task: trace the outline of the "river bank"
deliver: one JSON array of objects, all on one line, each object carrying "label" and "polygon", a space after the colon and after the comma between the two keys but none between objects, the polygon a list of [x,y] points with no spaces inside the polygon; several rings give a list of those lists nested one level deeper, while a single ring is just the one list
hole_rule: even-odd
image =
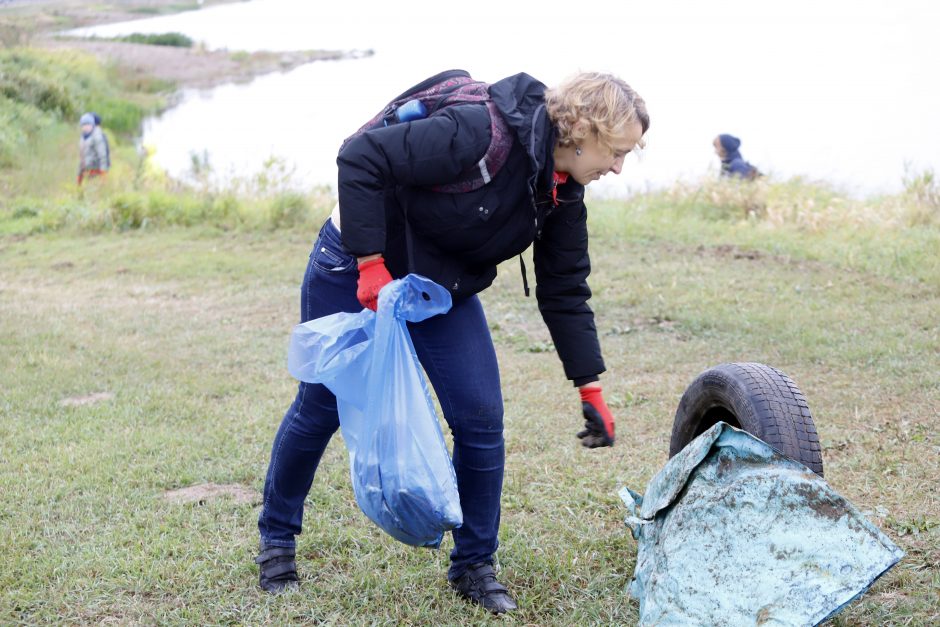
[{"label": "river bank", "polygon": [[338,60],[354,55],[369,54],[356,51],[330,50],[300,50],[288,52],[249,52],[207,49],[198,43],[191,48],[150,45],[108,40],[64,37],[60,33],[70,29],[142,19],[229,3],[232,0],[207,0],[187,3],[171,0],[113,0],[92,4],[75,0],[13,0],[0,8],[0,41],[6,47],[21,45],[53,50],[75,50],[91,54],[104,63],[118,66],[124,76],[160,81],[182,88],[206,88],[227,83],[247,82],[260,75],[289,70],[313,61]]},{"label": "river bank", "polygon": [[213,51],[199,47],[187,48],[98,40],[84,40],[49,37],[39,41],[40,46],[47,49],[74,49],[89,53],[106,63],[119,65],[126,74],[165,81],[181,88],[207,88],[223,84],[247,82],[258,76],[279,71],[285,72],[309,62],[339,60],[347,57],[349,53],[341,51],[316,50],[300,51],[286,53]]}]

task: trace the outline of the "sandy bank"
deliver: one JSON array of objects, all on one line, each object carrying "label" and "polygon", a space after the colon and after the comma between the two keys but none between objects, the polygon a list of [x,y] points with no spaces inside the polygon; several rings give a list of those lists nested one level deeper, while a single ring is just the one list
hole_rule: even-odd
[{"label": "sandy bank", "polygon": [[126,43],[110,41],[47,38],[40,41],[43,48],[72,49],[90,53],[108,63],[115,63],[131,74],[147,76],[171,82],[181,87],[209,87],[223,83],[248,81],[259,75],[277,71],[286,71],[306,63],[321,60],[338,60],[346,57],[347,53],[339,51],[302,51],[283,53],[261,52],[249,53],[222,51],[211,51],[199,48],[184,48]]},{"label": "sandy bank", "polygon": [[313,50],[286,52],[237,52],[221,50],[206,50],[197,45],[191,48],[137,44],[105,40],[63,38],[55,34],[66,29],[140,19],[225,3],[227,0],[206,0],[201,3],[182,3],[178,0],[111,0],[100,3],[92,3],[75,0],[7,0],[0,4],[0,32],[6,44],[23,44],[52,49],[73,49],[93,54],[104,62],[119,65],[125,74],[144,76],[169,82],[180,87],[209,87],[223,83],[248,81],[256,76],[277,71],[286,71],[306,63],[323,60],[336,60],[363,53],[345,51]]}]

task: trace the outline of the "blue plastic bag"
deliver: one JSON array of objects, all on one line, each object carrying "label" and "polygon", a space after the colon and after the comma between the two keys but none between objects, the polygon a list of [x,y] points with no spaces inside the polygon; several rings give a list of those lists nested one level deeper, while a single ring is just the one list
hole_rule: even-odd
[{"label": "blue plastic bag", "polygon": [[300,381],[325,384],[337,398],[340,424],[349,455],[353,489],[359,507],[373,522],[397,540],[416,546],[439,547],[444,532],[463,524],[455,473],[428,389],[405,322],[417,322],[451,309],[451,295],[442,287],[414,273],[387,284],[380,292],[377,312],[366,309],[358,313],[337,313],[296,326],[292,335],[288,357],[288,369]]}]

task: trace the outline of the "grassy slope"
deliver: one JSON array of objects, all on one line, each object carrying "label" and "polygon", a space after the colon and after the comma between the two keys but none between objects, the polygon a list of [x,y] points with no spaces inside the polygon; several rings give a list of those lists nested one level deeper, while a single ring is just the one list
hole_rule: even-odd
[{"label": "grassy slope", "polygon": [[[294,622],[456,624],[489,620],[450,595],[443,582],[447,553],[412,550],[383,536],[359,513],[351,497],[342,443],[332,443],[310,497],[300,549],[304,592],[276,599],[257,593],[253,563],[257,506],[224,498],[183,505],[166,502],[163,491],[205,482],[238,484],[260,492],[271,439],[294,386],[284,366],[286,341],[297,312],[297,287],[315,228],[308,213],[323,201],[180,191],[158,177],[139,176],[139,161],[129,143],[112,142],[116,165],[106,185],[74,189],[74,123],[54,122],[38,130],[26,167],[1,172],[0,234],[62,229],[60,233],[0,236],[0,542],[0,623],[99,622],[276,623]],[[619,419],[618,447],[590,453],[576,446],[577,402],[560,369],[532,300],[522,298],[517,263],[509,262],[484,298],[501,359],[507,415],[508,464],[504,502],[501,564],[524,609],[511,622],[542,624],[635,623],[637,605],[625,597],[635,553],[615,491],[624,484],[640,490],[665,461],[672,416],[684,387],[704,368],[728,360],[759,360],[786,370],[803,389],[817,418],[829,481],[901,544],[909,556],[836,624],[927,624],[939,621],[938,456],[940,261],[936,185],[929,184],[917,213],[891,205],[849,207],[809,186],[770,186],[756,202],[751,191],[703,188],[592,207],[595,307],[608,365],[605,392]],[[139,87],[144,106],[129,108],[85,57],[77,57],[68,76],[90,78],[115,109],[131,117],[154,103],[161,86]],[[241,231],[203,229],[111,232],[112,228],[204,222]],[[60,400],[107,391],[114,399],[80,407],[63,407]],[[65,100],[83,110],[86,91],[72,89]],[[761,218],[740,221],[740,208],[755,205]],[[55,85],[41,70],[33,84]],[[294,231],[258,229],[289,225]]]},{"label": "grassy slope", "polygon": [[[0,535],[5,551],[0,576],[0,622],[100,621],[223,623],[294,622],[452,624],[490,620],[452,597],[443,581],[447,553],[410,549],[383,536],[359,513],[352,498],[341,439],[333,440],[310,496],[304,535],[299,539],[303,592],[275,599],[256,592],[254,564],[256,506],[223,498],[182,505],[165,502],[163,491],[202,482],[235,483],[260,491],[271,439],[294,386],[284,366],[287,336],[297,314],[297,288],[313,232],[228,234],[194,229],[115,235],[45,235],[0,240]],[[624,484],[641,490],[666,459],[669,432],[678,397],[698,372],[719,362],[758,360],[784,369],[802,387],[817,418],[829,482],[870,516],[909,553],[903,562],[836,620],[836,624],[926,624],[937,620],[940,503],[936,497],[940,338],[936,322],[939,286],[771,252],[778,244],[772,236],[734,246],[699,245],[612,205],[592,213],[595,306],[608,365],[605,389],[620,423],[617,448],[590,452],[577,447],[577,398],[564,379],[532,300],[522,298],[517,263],[508,263],[485,299],[500,357],[506,402],[508,459],[500,556],[505,578],[521,599],[518,624],[631,624],[637,619],[636,604],[625,596],[636,553],[615,491]],[[62,407],[61,399],[105,391],[115,399],[82,407]],[[728,245],[743,238],[728,232]]]},{"label": "grassy slope", "polygon": [[21,207],[53,203],[61,205],[74,204],[77,193],[75,183],[78,167],[78,117],[85,111],[98,111],[106,121],[104,127],[110,141],[113,172],[130,181],[140,160],[133,145],[133,136],[138,133],[144,115],[157,110],[166,101],[168,84],[116,68],[105,68],[90,55],[70,50],[47,51],[30,48],[0,49],[0,193],[0,216]]}]

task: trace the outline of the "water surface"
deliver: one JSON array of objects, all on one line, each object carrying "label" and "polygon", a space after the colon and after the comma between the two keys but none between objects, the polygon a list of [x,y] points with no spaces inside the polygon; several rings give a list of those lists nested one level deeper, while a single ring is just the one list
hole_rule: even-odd
[{"label": "water surface", "polygon": [[898,191],[906,168],[940,170],[940,92],[934,79],[939,50],[940,4],[915,0],[753,2],[740,0],[664,0],[657,3],[603,0],[563,8],[552,3],[483,1],[467,5],[418,0],[403,3],[350,0],[340,3],[314,3],[303,0],[256,0],[175,15],[85,30],[103,36],[140,32],[180,31],[211,47],[245,50],[374,49],[374,57],[308,64],[286,73],[263,76],[246,85],[227,85],[206,91],[186,90],[177,106],[145,123],[143,142],[155,148],[157,162],[181,177],[191,168],[191,154],[205,152],[218,175],[250,176],[272,155],[285,159],[303,182],[335,184],[335,152],[342,140],[402,89],[442,69],[459,67],[488,82],[524,70],[550,85],[579,70],[604,70],[621,75],[647,100],[652,120],[646,151],[629,163],[620,177],[609,176],[594,187],[613,194],[717,174],[717,160],[710,145],[714,136],[725,131],[741,137],[744,157],[775,177],[801,176],[828,180],[856,194]]}]

